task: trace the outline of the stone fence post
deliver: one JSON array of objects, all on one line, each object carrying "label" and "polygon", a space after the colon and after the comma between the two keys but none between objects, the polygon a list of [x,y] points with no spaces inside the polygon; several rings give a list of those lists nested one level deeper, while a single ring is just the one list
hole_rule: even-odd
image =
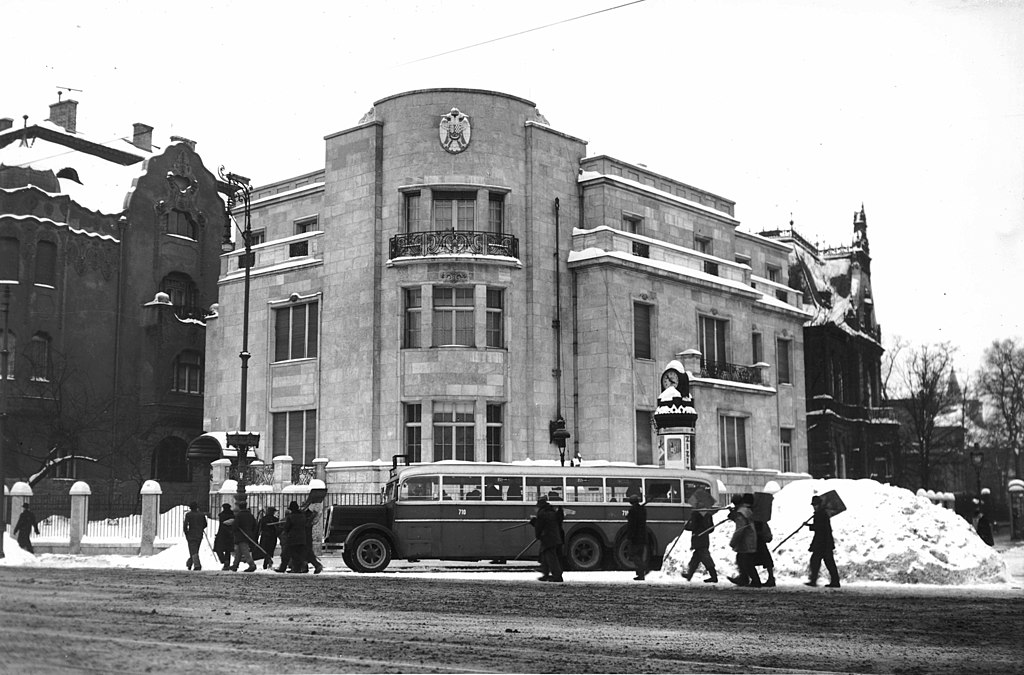
[{"label": "stone fence post", "polygon": [[291,484],[293,458],[287,455],[274,456],[272,460],[274,468],[274,474],[273,485],[275,490],[282,490]]},{"label": "stone fence post", "polygon": [[326,484],[326,467],[329,462],[329,459],[321,457],[313,458],[313,463],[315,467],[315,478],[321,480]]},{"label": "stone fence post", "polygon": [[31,487],[26,482],[15,482],[11,488],[9,493],[11,497],[10,513],[7,514],[11,524],[16,523],[25,504],[30,502],[30,498],[34,495]]},{"label": "stone fence post", "polygon": [[149,556],[155,552],[154,543],[156,536],[160,511],[160,500],[162,492],[160,484],[153,480],[146,480],[140,491],[142,502],[142,513],[140,555]]},{"label": "stone fence post", "polygon": [[82,547],[82,538],[86,534],[89,510],[88,506],[91,490],[88,484],[80,480],[73,484],[69,492],[71,500],[69,554],[81,555]]},{"label": "stone fence post", "polygon": [[211,462],[211,492],[218,492],[228,477],[231,464],[231,460],[226,458],[222,458]]}]

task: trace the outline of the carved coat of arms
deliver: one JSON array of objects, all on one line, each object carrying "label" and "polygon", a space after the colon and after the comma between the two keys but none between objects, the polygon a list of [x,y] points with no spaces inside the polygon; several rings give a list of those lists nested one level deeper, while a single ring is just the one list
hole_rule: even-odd
[{"label": "carved coat of arms", "polygon": [[460,153],[469,146],[471,135],[471,127],[469,117],[462,113],[456,108],[452,108],[449,113],[441,117],[439,128],[439,138],[441,146],[448,152],[454,154]]}]

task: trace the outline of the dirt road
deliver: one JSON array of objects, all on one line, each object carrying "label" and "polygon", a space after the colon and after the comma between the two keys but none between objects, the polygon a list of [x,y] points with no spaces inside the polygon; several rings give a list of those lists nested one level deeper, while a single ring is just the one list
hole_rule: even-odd
[{"label": "dirt road", "polygon": [[119,672],[123,673],[540,672],[576,673],[705,672],[1016,673],[1024,660],[1022,596],[1004,591],[878,591],[848,588],[839,591],[793,587],[765,590],[576,581],[561,585],[524,581],[444,579],[329,573],[317,576],[113,569],[57,569],[10,567],[0,569],[0,673]]}]

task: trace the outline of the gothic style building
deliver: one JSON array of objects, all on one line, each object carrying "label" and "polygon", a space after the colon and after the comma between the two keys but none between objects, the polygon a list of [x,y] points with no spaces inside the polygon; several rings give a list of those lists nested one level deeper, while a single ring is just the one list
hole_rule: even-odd
[{"label": "gothic style building", "polygon": [[153,478],[163,481],[165,496],[204,494],[209,471],[194,478],[186,457],[187,442],[201,432],[206,308],[216,300],[221,239],[225,218],[222,185],[204,166],[191,140],[173,137],[163,150],[153,145],[152,127],[137,123],[129,137],[98,143],[78,131],[77,101],[63,100],[51,105],[47,121],[0,119],[0,298],[7,310],[0,331],[9,358],[5,382],[6,432],[4,440],[6,478],[31,482],[35,490],[67,491],[61,479],[109,480],[135,496],[142,481]]},{"label": "gothic style building", "polygon": [[[375,491],[379,467],[390,468],[392,455],[405,454],[413,461],[463,460],[492,461],[549,460],[657,463],[659,458],[652,420],[666,363],[678,359],[688,372],[698,418],[689,464],[719,475],[729,492],[760,489],[768,479],[791,480],[808,475],[803,325],[813,317],[787,282],[788,245],[738,229],[733,201],[611,156],[586,157],[586,142],[552,127],[531,102],[508,94],[470,89],[432,89],[402,93],[379,100],[357,125],[326,137],[326,165],[309,173],[253,189],[251,204],[253,254],[249,313],[245,313],[242,248],[222,259],[218,312],[208,323],[205,434],[191,443],[194,456],[226,451],[224,433],[240,427],[262,433],[257,455],[265,462],[285,454],[301,465],[327,461],[328,482],[354,491]],[[249,320],[248,419],[240,419],[238,355],[245,318]]]}]

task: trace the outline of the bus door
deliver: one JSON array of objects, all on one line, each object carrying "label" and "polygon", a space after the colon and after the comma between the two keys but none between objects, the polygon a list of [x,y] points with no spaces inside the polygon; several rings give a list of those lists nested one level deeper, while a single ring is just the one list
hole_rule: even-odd
[{"label": "bus door", "polygon": [[[488,558],[511,560],[534,540],[534,529],[529,524],[529,520],[536,510],[533,502],[524,501],[523,476],[506,475],[494,476],[484,475],[484,511],[486,522],[484,529],[484,539]],[[535,546],[521,555],[527,558],[537,553]]]},{"label": "bus door", "polygon": [[484,544],[484,517],[483,484],[482,475],[443,475],[442,480],[442,495],[440,519],[441,523],[441,558],[479,558],[487,555]]},{"label": "bus door", "polygon": [[441,505],[440,476],[414,476],[401,481],[398,487],[397,501],[395,507],[394,531],[406,556],[410,558],[424,558],[437,557],[440,553],[440,523]]},{"label": "bus door", "polygon": [[678,478],[660,478],[647,478],[645,482],[645,492],[648,529],[652,532],[659,550],[651,552],[654,557],[662,555],[666,546],[680,535],[689,517],[689,507],[684,501],[684,493],[682,480]]}]

